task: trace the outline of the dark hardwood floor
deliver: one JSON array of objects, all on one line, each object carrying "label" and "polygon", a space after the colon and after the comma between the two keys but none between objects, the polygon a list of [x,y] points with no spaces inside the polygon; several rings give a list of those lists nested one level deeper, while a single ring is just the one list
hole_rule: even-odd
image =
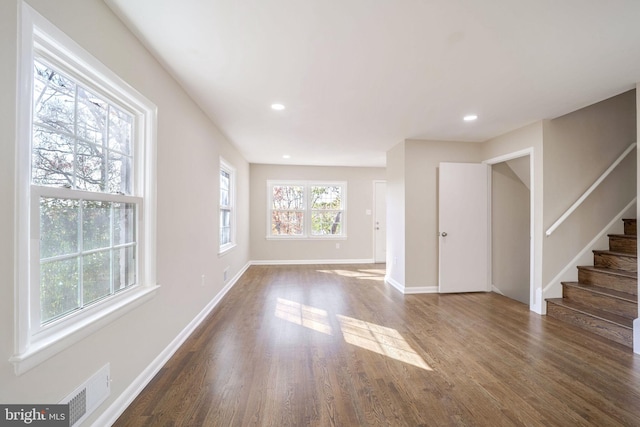
[{"label": "dark hardwood floor", "polygon": [[403,295],[384,283],[384,266],[379,265],[252,266],[217,307],[117,421],[116,426],[432,426],[640,426],[640,358],[628,348],[530,311],[525,305],[493,293]]}]

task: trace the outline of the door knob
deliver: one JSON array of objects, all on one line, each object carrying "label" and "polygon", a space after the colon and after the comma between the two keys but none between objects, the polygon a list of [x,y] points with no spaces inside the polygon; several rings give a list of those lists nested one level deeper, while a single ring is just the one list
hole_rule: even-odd
[{"label": "door knob", "polygon": [[442,237],[446,237],[447,235],[447,233],[446,232],[442,232],[441,235]]}]

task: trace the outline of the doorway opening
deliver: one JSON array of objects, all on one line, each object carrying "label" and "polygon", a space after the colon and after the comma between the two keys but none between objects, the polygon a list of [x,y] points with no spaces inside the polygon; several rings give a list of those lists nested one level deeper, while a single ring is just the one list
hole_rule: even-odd
[{"label": "doorway opening", "polygon": [[532,222],[531,213],[531,173],[530,156],[526,155],[497,163],[491,164],[491,268],[492,290],[528,305],[531,303],[531,273],[532,269],[531,256],[531,226]]}]

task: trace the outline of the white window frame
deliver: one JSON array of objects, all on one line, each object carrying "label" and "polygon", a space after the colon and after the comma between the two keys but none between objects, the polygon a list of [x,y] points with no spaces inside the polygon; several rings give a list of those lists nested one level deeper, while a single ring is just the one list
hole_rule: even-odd
[{"label": "white window frame", "polygon": [[[219,214],[224,210],[229,210],[230,214],[230,241],[224,244],[221,243],[219,238],[219,254],[224,254],[236,246],[236,169],[231,164],[222,158],[220,158],[220,167],[219,176],[224,170],[229,176],[229,204],[225,206],[221,205],[219,197]],[[223,224],[219,223],[218,231],[220,237],[220,232]],[[220,214],[218,217],[220,223]]]},{"label": "white window frame", "polygon": [[[156,156],[156,106],[124,81],[33,9],[23,2],[21,6],[21,13],[18,76],[18,127],[16,145],[17,158],[16,177],[16,232],[15,250],[17,259],[16,282],[15,349],[11,361],[18,376],[87,336],[153,297],[158,287],[156,283],[156,192],[155,184]],[[133,195],[137,204],[137,284],[82,309],[42,326],[39,321],[40,303],[40,284],[34,280],[40,262],[38,234],[39,210],[35,208],[44,189],[31,185],[31,157],[33,62],[36,55],[47,58],[58,69],[71,77],[80,84],[85,85],[123,106],[134,116],[134,170]],[[44,194],[70,198],[63,189],[45,189]],[[77,191],[75,198],[96,198],[94,193]],[[100,195],[113,202],[122,201],[120,195]]]},{"label": "white window frame", "polygon": [[[343,181],[310,181],[288,180],[267,180],[267,226],[266,230],[267,234],[266,238],[270,240],[278,240],[282,239],[287,240],[347,240],[347,182]],[[300,210],[304,213],[303,226],[303,233],[300,235],[280,235],[272,234],[271,229],[271,224],[273,208],[273,186],[300,186],[304,188],[304,208]],[[341,187],[342,201],[341,234],[312,235],[312,214],[314,211],[311,205],[311,187],[316,187],[318,186],[337,186]]]}]

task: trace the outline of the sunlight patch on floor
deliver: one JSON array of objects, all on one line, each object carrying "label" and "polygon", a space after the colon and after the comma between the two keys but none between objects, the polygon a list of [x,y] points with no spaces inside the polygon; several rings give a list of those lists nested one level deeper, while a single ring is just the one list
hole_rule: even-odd
[{"label": "sunlight patch on floor", "polygon": [[377,353],[420,368],[431,371],[432,369],[410,346],[398,331],[393,329],[341,315],[337,315],[345,341],[348,343]]},{"label": "sunlight patch on floor", "polygon": [[332,335],[332,329],[328,321],[328,316],[327,311],[281,298],[278,298],[275,313],[276,317],[284,320],[328,335]]}]

